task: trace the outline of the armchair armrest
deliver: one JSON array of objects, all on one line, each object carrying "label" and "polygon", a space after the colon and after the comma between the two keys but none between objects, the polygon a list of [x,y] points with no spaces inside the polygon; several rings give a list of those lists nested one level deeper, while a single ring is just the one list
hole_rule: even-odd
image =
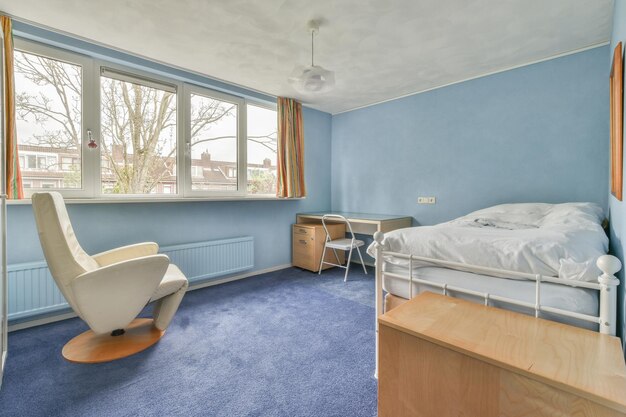
[{"label": "armchair armrest", "polygon": [[137,258],[156,254],[159,248],[158,244],[153,242],[145,242],[121,247],[100,253],[92,256],[92,257],[101,267],[113,264],[119,262]]},{"label": "armchair armrest", "polygon": [[74,299],[83,319],[95,333],[104,333],[126,327],[140,312],[150,299],[162,280],[169,265],[169,258],[165,255],[150,255],[116,263],[83,273],[70,282],[70,286],[74,295]]}]

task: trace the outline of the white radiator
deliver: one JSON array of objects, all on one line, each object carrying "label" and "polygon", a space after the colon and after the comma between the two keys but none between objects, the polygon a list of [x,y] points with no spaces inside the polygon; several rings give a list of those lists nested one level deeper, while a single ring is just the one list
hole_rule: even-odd
[{"label": "white radiator", "polygon": [[[164,247],[159,251],[170,257],[172,263],[177,265],[185,274],[191,283],[206,280],[247,270],[254,267],[254,237],[241,237],[221,240],[200,242]],[[8,317],[10,321],[20,320],[29,317],[52,313],[69,307],[50,274],[45,261],[8,265]]]},{"label": "white radiator", "polygon": [[45,262],[35,262],[11,265],[8,265],[7,269],[8,275],[8,317],[10,321],[20,319],[31,316],[50,313],[59,310],[66,309],[68,305],[52,278]]}]

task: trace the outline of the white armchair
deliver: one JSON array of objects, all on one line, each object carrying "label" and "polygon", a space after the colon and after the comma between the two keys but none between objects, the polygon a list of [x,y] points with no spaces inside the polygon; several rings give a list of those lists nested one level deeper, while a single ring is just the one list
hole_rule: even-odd
[{"label": "white armchair", "polygon": [[[91,330],[72,339],[63,349],[63,354],[66,359],[77,362],[102,362],[127,356],[145,349],[158,341],[173,318],[188,287],[188,281],[182,272],[174,265],[170,264],[167,255],[157,254],[159,246],[155,243],[143,243],[127,246],[90,256],[83,250],[76,238],[62,197],[58,192],[36,193],[32,196],[32,203],[42,248],[52,275],[68,303],[80,318],[85,321]],[[135,319],[147,304],[156,300],[153,315],[155,320]]]}]

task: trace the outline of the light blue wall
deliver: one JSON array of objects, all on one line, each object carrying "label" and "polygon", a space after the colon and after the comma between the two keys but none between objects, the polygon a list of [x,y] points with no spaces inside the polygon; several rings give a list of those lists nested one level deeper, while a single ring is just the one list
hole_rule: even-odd
[{"label": "light blue wall", "polygon": [[[619,201],[609,193],[610,227],[610,252],[621,259],[623,265],[626,258],[623,242],[626,236],[626,203],[623,201]],[[622,0],[616,0],[614,4],[613,29],[610,48],[607,54],[605,63],[607,67],[606,73],[608,78],[612,61],[613,51],[617,43],[621,41],[623,48],[626,44],[626,1]],[[618,323],[623,343],[626,339],[624,336],[626,333],[625,319],[626,315],[626,301],[625,303],[626,286],[624,268],[617,274],[621,282],[618,293]],[[624,192],[621,195],[626,196]]]},{"label": "light blue wall", "polygon": [[[140,241],[156,241],[162,246],[183,243],[248,235],[255,236],[255,270],[291,263],[290,225],[294,222],[296,212],[329,210],[330,206],[330,184],[331,118],[330,114],[304,108],[305,156],[308,197],[304,200],[290,201],[189,202],[109,204],[75,204],[67,206],[78,238],[86,251],[92,253]],[[174,76],[180,79],[208,85],[259,99],[271,99],[265,96],[182,71],[117,52],[91,45],[56,34],[16,23],[17,34],[25,34],[36,39],[49,39],[58,45],[63,44],[79,52],[89,53],[119,62],[129,61],[138,68],[157,71],[161,74]],[[37,236],[31,206],[11,205],[8,209],[8,260],[9,264],[44,260]]]},{"label": "light blue wall", "polygon": [[[606,59],[608,47],[599,48],[465,82],[334,116],[332,132],[332,210],[410,215],[416,225],[429,225],[449,220],[474,210],[501,203],[591,201],[607,207],[606,187],[608,172],[608,99]],[[436,196],[436,205],[417,205],[417,196]]]},{"label": "light blue wall", "polygon": [[[545,202],[590,201],[607,206],[606,188],[608,172],[608,99],[606,58],[609,48],[602,47],[583,52],[334,116],[332,135],[332,206],[334,210],[413,215],[417,224],[432,224],[448,220],[474,210],[501,203],[539,201]],[[436,196],[436,205],[417,205],[417,196]]]}]

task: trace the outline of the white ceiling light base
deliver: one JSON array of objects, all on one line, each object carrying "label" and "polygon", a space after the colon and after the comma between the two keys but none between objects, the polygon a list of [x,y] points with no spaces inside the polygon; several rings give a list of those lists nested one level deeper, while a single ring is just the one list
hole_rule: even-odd
[{"label": "white ceiling light base", "polygon": [[302,94],[318,94],[327,92],[332,90],[335,84],[334,72],[314,64],[314,37],[319,31],[319,22],[314,20],[308,21],[308,27],[311,33],[311,66],[306,66],[298,65],[293,70],[288,80],[295,90]]}]

